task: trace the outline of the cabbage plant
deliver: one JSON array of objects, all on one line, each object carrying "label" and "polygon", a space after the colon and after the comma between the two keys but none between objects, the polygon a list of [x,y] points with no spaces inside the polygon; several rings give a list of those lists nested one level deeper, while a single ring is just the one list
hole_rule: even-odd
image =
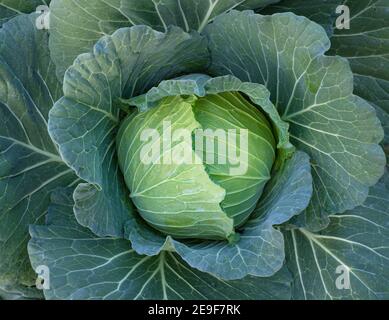
[{"label": "cabbage plant", "polygon": [[336,29],[334,12],[341,1],[319,1],[316,8],[301,0],[211,1],[199,0],[163,1],[100,0],[71,2],[63,0],[53,0],[50,4],[50,31],[35,28],[39,13],[21,14],[33,11],[27,7],[13,7],[0,0],[0,17],[6,21],[0,30],[0,176],[0,296],[8,298],[85,299],[385,299],[389,297],[388,224],[387,125],[389,30],[386,24],[389,5],[386,1],[348,1],[356,20],[354,30]]}]

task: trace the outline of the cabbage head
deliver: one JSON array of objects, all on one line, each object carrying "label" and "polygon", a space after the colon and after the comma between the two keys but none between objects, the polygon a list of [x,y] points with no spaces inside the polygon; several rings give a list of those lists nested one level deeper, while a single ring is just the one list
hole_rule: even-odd
[{"label": "cabbage head", "polygon": [[[164,233],[179,238],[191,238],[225,240],[234,236],[236,228],[246,222],[256,205],[270,176],[275,157],[275,141],[270,123],[260,111],[237,92],[227,92],[198,98],[194,96],[183,97],[179,96],[163,98],[156,107],[146,112],[130,115],[123,122],[117,136],[117,145],[119,163],[132,199],[140,214],[150,225]],[[145,135],[149,135],[152,139],[145,143]],[[246,150],[249,145],[253,146],[253,150]],[[240,138],[239,146],[236,139]]]}]

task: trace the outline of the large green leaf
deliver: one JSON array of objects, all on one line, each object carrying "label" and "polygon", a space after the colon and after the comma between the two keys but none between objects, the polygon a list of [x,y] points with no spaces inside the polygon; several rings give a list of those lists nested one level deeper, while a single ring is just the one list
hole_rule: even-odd
[{"label": "large green leaf", "polygon": [[278,109],[284,121],[289,122],[291,142],[299,149],[304,151],[310,155],[312,164],[314,184],[314,193],[312,202],[307,211],[306,218],[312,228],[318,227],[314,220],[321,222],[329,213],[343,212],[362,204],[367,197],[369,186],[374,185],[382,175],[385,164],[385,155],[378,144],[383,136],[383,131],[372,107],[353,94],[353,78],[347,60],[337,57],[328,57],[324,55],[331,45],[323,28],[307,19],[290,13],[284,13],[267,16],[256,15],[251,12],[241,12],[233,11],[215,19],[214,23],[208,26],[205,32],[209,39],[212,58],[212,64],[209,72],[213,75],[233,74],[243,81],[257,82],[265,85],[271,93],[271,99]]},{"label": "large green leaf", "polygon": [[[387,115],[381,111],[389,113],[389,78],[387,70],[389,69],[389,14],[388,10],[389,0],[334,0],[315,2],[308,0],[284,0],[267,8],[260,13],[267,14],[290,11],[299,15],[303,15],[323,26],[331,37],[331,47],[330,54],[342,56],[348,58],[354,75],[354,93],[366,99],[374,105],[381,121],[384,125],[385,133],[384,148],[389,149],[389,129],[387,125]],[[336,29],[337,14],[335,9],[340,5],[347,5],[350,10],[350,29]]]},{"label": "large green leaf", "polygon": [[64,97],[59,100],[50,112],[49,131],[53,139],[58,143],[61,155],[68,165],[88,183],[79,185],[75,191],[75,212],[79,222],[93,230],[97,235],[122,237],[123,233],[123,223],[128,219],[133,211],[126,187],[118,165],[115,144],[116,135],[121,119],[120,114],[121,108],[120,98],[126,99],[143,93],[162,80],[196,70],[208,64],[208,54],[204,39],[196,33],[189,34],[176,27],[170,28],[167,33],[161,33],[145,26],[137,26],[120,29],[111,36],[104,37],[96,44],[92,53],[81,55],[67,72],[64,81]]},{"label": "large green leaf", "polygon": [[171,252],[164,252],[157,256],[142,256],[137,254],[130,247],[130,241],[120,239],[98,238],[89,231],[77,224],[72,212],[71,191],[63,190],[56,194],[48,218],[49,226],[31,226],[32,239],[29,244],[29,252],[33,266],[44,265],[49,266],[50,274],[50,289],[44,292],[47,299],[221,299],[225,300],[234,299],[290,299],[290,276],[284,267],[278,274],[270,278],[248,277],[242,280],[232,281],[222,281],[208,274],[192,269],[175,254]]},{"label": "large green leaf", "polygon": [[48,52],[48,34],[44,31],[38,31],[35,27],[35,14],[28,16],[24,15],[17,17],[6,23],[0,31],[0,195],[0,286],[9,286],[16,282],[27,286],[35,284],[35,276],[28,259],[26,246],[29,238],[27,225],[42,222],[48,206],[50,194],[57,187],[70,185],[75,183],[77,179],[70,168],[65,165],[59,156],[56,147],[51,140],[47,132],[47,125],[48,113],[54,102],[61,94],[61,88],[55,76],[55,69]]},{"label": "large green leaf", "polygon": [[[331,223],[328,228],[318,234],[312,233],[305,229],[285,231],[287,246],[287,265],[294,275],[293,294],[293,299],[389,299],[389,192],[389,176],[387,173],[382,180],[371,189],[369,196],[363,205],[343,214],[330,216]],[[350,283],[350,288],[338,288],[339,284],[347,285],[347,280],[341,278],[337,283],[338,278],[344,276],[348,272]]]},{"label": "large green leaf", "polygon": [[261,7],[279,0],[140,0],[73,0],[67,1],[53,0],[51,4],[51,30],[50,45],[51,53],[57,67],[58,76],[61,81],[66,70],[80,53],[88,52],[101,36],[111,34],[119,28],[137,25],[146,25],[160,31],[166,31],[169,25],[179,26],[186,31],[193,30],[201,31],[216,16],[234,8],[248,9]]},{"label": "large green leaf", "polygon": [[[350,29],[335,29],[334,33],[331,39],[332,47],[330,53],[340,55],[348,59],[354,74],[355,94],[371,102],[377,107],[378,113],[382,122],[387,124],[387,119],[389,112],[389,22],[389,0],[348,0],[343,2],[349,6],[351,15],[350,25]],[[389,149],[389,129],[386,124],[386,137],[384,141],[385,148]],[[386,115],[379,112],[384,111]]]},{"label": "large green leaf", "polygon": [[0,0],[0,26],[6,22],[10,19],[18,15],[26,13],[30,13],[34,12],[39,6],[44,5],[48,6],[50,4],[50,0]]}]

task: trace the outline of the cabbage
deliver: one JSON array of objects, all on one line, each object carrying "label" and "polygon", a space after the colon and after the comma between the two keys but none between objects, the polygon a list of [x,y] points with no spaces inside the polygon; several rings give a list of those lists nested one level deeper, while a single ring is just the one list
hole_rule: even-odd
[{"label": "cabbage", "polygon": [[295,0],[227,0],[141,0],[44,0],[0,1],[0,299],[389,299],[388,236],[388,79],[388,19],[387,0],[316,1],[314,5]]},{"label": "cabbage", "polygon": [[194,96],[184,97],[179,96],[162,99],[156,107],[148,111],[130,115],[122,122],[117,138],[117,146],[119,163],[132,199],[140,214],[151,226],[164,233],[178,238],[227,239],[234,235],[234,226],[238,227],[245,222],[253,211],[266,183],[270,179],[272,166],[275,159],[275,141],[270,124],[263,114],[238,93],[228,92],[198,98]]}]

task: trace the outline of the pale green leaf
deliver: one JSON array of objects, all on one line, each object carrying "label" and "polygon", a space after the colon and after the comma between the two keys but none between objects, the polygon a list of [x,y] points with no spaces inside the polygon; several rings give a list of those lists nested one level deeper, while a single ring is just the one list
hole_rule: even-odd
[{"label": "pale green leaf", "polygon": [[[141,112],[134,116],[130,115],[130,119],[124,121],[117,137],[117,144],[119,163],[132,199],[142,218],[156,229],[179,238],[227,239],[233,232],[233,221],[222,209],[220,204],[225,197],[226,191],[211,180],[201,162],[178,165],[172,162],[164,164],[163,153],[156,159],[159,163],[146,163],[144,158],[141,135],[147,128],[153,128],[162,138],[168,120],[171,131],[186,129],[190,132],[200,127],[193,112],[191,103],[180,96],[166,98],[161,101],[159,106],[146,112]],[[184,141],[171,143],[171,148],[163,151],[173,153],[184,148],[190,152],[191,159],[195,159],[196,155],[192,148],[192,142],[190,138],[190,145]],[[157,142],[161,143],[160,137]]]}]

